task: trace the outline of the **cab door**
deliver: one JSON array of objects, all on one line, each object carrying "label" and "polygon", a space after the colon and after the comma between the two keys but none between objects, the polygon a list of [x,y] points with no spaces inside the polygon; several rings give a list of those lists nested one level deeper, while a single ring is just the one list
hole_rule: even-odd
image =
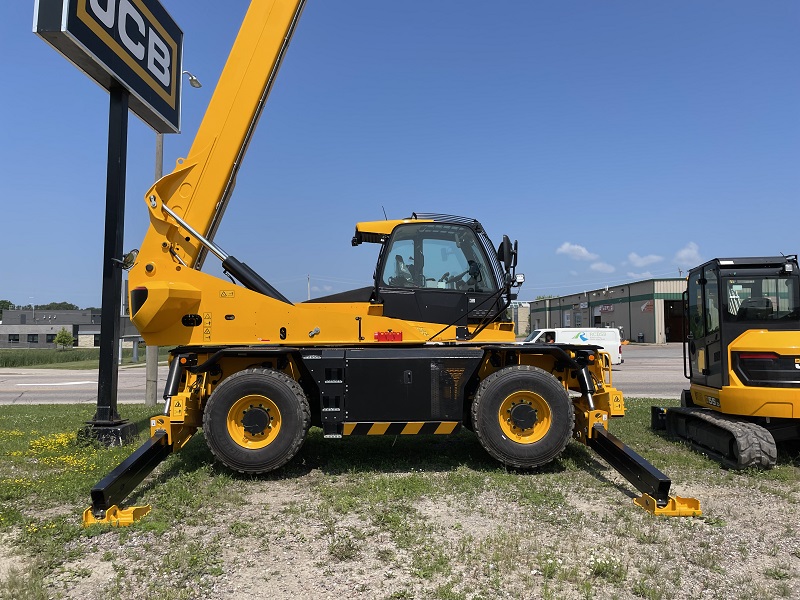
[{"label": "cab door", "polygon": [[690,273],[688,285],[688,304],[689,326],[687,342],[690,371],[690,379],[693,384],[718,388],[722,387],[722,364],[723,360],[720,325],[720,316],[719,275],[715,265],[708,265]]},{"label": "cab door", "polygon": [[396,227],[388,241],[376,274],[378,290],[384,316],[412,321],[436,323],[464,328],[470,322],[493,319],[504,306],[499,300],[498,287],[491,263],[476,234],[471,228],[460,224],[423,222],[403,224]]}]

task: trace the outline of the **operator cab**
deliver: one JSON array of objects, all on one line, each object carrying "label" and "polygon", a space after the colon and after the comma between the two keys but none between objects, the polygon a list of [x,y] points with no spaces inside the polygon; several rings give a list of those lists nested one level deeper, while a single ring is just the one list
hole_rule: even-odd
[{"label": "operator cab", "polygon": [[742,334],[751,330],[774,331],[800,331],[800,273],[796,256],[782,257],[715,259],[689,271],[686,296],[689,321],[687,335],[689,377],[693,383],[718,388],[729,384],[729,369],[732,365],[742,380],[749,380],[749,371],[760,371],[763,378],[779,376],[786,381],[797,379],[798,371],[794,359],[782,358],[770,353],[751,352],[731,357],[735,364],[728,365],[728,346]]},{"label": "operator cab", "polygon": [[383,314],[387,317],[467,328],[468,324],[490,323],[503,314],[510,300],[504,267],[500,262],[503,251],[517,255],[507,242],[496,252],[479,222],[471,219],[440,215],[415,215],[411,219],[358,224],[354,245],[363,241],[380,242],[382,246],[375,275],[373,302],[383,303]]}]

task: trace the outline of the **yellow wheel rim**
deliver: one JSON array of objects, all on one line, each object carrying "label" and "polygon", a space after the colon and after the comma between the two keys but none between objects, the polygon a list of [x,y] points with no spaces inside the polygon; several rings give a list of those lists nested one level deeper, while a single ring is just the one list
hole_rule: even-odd
[{"label": "yellow wheel rim", "polygon": [[529,391],[519,391],[513,393],[505,398],[499,408],[498,417],[501,430],[510,440],[523,444],[530,444],[540,441],[550,429],[552,424],[552,415],[549,404],[539,395]]},{"label": "yellow wheel rim", "polygon": [[237,400],[229,410],[227,418],[227,429],[232,440],[244,448],[251,449],[259,449],[267,446],[275,440],[280,430],[282,421],[280,411],[275,403],[267,397],[260,395],[248,395]]}]

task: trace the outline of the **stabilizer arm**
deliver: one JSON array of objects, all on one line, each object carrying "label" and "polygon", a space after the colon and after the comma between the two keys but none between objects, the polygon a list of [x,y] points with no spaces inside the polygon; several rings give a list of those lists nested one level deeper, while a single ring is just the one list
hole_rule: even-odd
[{"label": "stabilizer arm", "polygon": [[592,432],[588,440],[588,446],[594,450],[639,491],[642,492],[642,496],[634,499],[634,503],[654,514],[665,516],[701,516],[699,501],[693,498],[684,498],[677,496],[670,496],[671,479],[641,456],[605,429],[602,423],[596,423],[591,428]]},{"label": "stabilizer arm", "polygon": [[150,506],[135,506],[122,509],[120,504],[165,458],[183,448],[199,427],[200,411],[196,401],[192,401],[191,395],[179,392],[179,387],[187,365],[191,363],[186,354],[178,354],[173,357],[164,392],[165,406],[165,415],[152,417],[151,422],[151,437],[131,455],[92,488],[91,493],[92,506],[83,512],[83,526],[102,523],[118,526],[128,526],[150,512]]},{"label": "stabilizer arm", "polygon": [[91,491],[92,506],[83,512],[83,526],[99,523],[105,523],[113,525],[128,525],[150,512],[150,506],[122,509],[118,506],[136,486],[159,464],[172,452],[172,446],[168,444],[168,436],[166,431],[162,430],[157,432],[136,451],[93,487]]},{"label": "stabilizer arm", "polygon": [[[580,383],[583,396],[575,402],[576,413],[575,438],[590,447],[596,452],[643,495],[634,499],[634,503],[654,514],[665,516],[701,516],[699,501],[693,498],[685,498],[669,495],[671,479],[607,430],[609,416],[621,416],[624,412],[621,397],[615,389],[602,383],[605,378],[597,378],[600,386],[599,390],[595,387],[589,365],[583,367],[582,371],[577,378]],[[601,363],[600,368],[611,368]]]}]

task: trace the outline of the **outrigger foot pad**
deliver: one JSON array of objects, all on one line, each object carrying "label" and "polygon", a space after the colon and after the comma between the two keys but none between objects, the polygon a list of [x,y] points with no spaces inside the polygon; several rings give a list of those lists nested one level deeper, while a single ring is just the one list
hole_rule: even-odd
[{"label": "outrigger foot pad", "polygon": [[105,524],[117,527],[124,526],[128,526],[139,520],[150,512],[152,506],[135,506],[123,509],[120,509],[117,505],[113,505],[104,512],[103,516],[97,517],[94,514],[91,507],[86,509],[83,514],[83,526],[86,527],[96,524]]},{"label": "outrigger foot pad", "polygon": [[681,516],[698,517],[702,515],[699,501],[694,498],[685,498],[677,496],[670,496],[665,506],[659,507],[655,499],[645,492],[641,497],[634,498],[632,502],[657,516]]}]

